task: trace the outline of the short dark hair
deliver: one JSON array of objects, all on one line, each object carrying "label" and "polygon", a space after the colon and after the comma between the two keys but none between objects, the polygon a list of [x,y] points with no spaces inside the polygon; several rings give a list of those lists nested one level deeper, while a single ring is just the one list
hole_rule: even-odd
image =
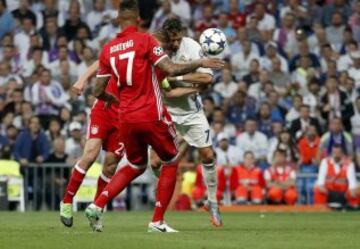
[{"label": "short dark hair", "polygon": [[119,9],[122,11],[128,10],[131,11],[137,11],[137,12],[139,11],[139,7],[138,2],[137,0],[122,0],[119,5]]},{"label": "short dark hair", "polygon": [[177,17],[171,17],[173,18],[168,18],[164,23],[162,27],[162,28],[165,32],[167,34],[171,33],[175,33],[182,32],[184,28],[182,23],[180,19]]},{"label": "short dark hair", "polygon": [[5,7],[3,8],[7,8],[6,0],[0,0],[0,3]]},{"label": "short dark hair", "polygon": [[278,148],[278,149],[275,150],[274,155],[276,154],[280,154],[286,157],[287,153],[287,151],[283,149]]}]

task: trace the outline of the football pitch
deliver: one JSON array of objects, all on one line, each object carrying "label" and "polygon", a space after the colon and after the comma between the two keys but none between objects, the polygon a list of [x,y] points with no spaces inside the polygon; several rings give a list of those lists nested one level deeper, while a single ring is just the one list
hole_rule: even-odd
[{"label": "football pitch", "polygon": [[277,249],[310,248],[324,249],[355,248],[360,248],[360,214],[356,212],[340,213],[268,213],[261,215],[257,213],[224,213],[223,218],[225,226],[219,229],[215,229],[211,227],[206,213],[198,212],[186,212],[182,213],[172,212],[167,213],[167,220],[170,225],[182,232],[175,234],[147,234],[147,223],[151,216],[151,212],[106,212],[104,218],[104,232],[100,233],[91,232],[86,219],[81,212],[75,215],[74,227],[69,229],[62,226],[59,221],[58,212],[32,212],[26,213],[0,212],[0,249],[16,249],[20,248],[35,249],[62,249],[73,248],[82,249],[95,248],[99,249],[136,248],[150,249],[155,248],[166,248],[170,249],[183,248],[187,249],[228,248],[244,249],[271,248]]}]

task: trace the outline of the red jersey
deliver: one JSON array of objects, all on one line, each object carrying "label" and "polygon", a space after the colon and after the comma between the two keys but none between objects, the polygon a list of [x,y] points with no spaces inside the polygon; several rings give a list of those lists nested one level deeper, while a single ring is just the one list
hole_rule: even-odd
[{"label": "red jersey", "polygon": [[120,121],[126,123],[131,123],[152,122],[162,120],[164,109],[159,84],[155,72],[154,66],[167,56],[157,40],[149,34],[145,33],[139,33],[136,26],[130,26],[120,33],[115,38],[105,45],[101,52],[99,60],[99,68],[97,77],[113,77],[117,80],[117,84],[119,93],[118,97],[120,102],[119,109]]}]

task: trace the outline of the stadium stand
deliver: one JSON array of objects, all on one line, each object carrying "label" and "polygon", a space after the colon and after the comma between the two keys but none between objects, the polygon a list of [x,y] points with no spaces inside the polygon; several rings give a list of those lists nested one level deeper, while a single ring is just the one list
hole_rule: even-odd
[{"label": "stadium stand", "polygon": [[[330,156],[334,146],[339,147],[358,171],[360,163],[360,1],[330,0],[307,1],[303,0],[245,0],[140,0],[142,18],[140,27],[151,32],[157,31],[168,17],[178,16],[186,26],[187,35],[195,39],[207,28],[217,27],[227,35],[228,45],[222,57],[228,62],[222,72],[216,72],[216,79],[212,86],[202,92],[205,113],[211,125],[219,170],[220,189],[217,196],[225,204],[263,203],[312,204],[314,200],[313,192],[321,160]],[[94,79],[88,85],[81,97],[71,92],[71,86],[97,58],[100,48],[120,31],[117,25],[116,12],[117,0],[0,0],[0,141],[1,159],[6,153],[18,162],[25,181],[26,200],[33,198],[46,186],[51,186],[48,190],[65,186],[69,171],[67,168],[49,174],[36,168],[58,163],[71,165],[81,156],[87,129],[87,118],[95,98],[91,95]],[[190,148],[182,161],[179,184],[175,198],[180,197],[173,206],[188,207],[200,204],[206,193],[201,180],[198,155]],[[255,165],[243,164],[244,155],[250,151],[256,160]],[[58,191],[50,192],[52,203],[56,203],[62,194]],[[274,157],[274,152],[285,153],[285,161],[280,163]],[[351,197],[356,199],[360,194],[352,184]],[[252,168],[261,171],[260,177],[251,173]],[[316,186],[317,202],[325,202],[323,198],[319,201],[319,190]],[[49,193],[45,193],[36,201],[44,201]],[[40,203],[35,205],[36,210],[45,206]],[[142,198],[146,199],[146,191],[142,191]],[[100,155],[98,162],[102,162],[104,155]],[[24,199],[21,193],[21,211]]]}]

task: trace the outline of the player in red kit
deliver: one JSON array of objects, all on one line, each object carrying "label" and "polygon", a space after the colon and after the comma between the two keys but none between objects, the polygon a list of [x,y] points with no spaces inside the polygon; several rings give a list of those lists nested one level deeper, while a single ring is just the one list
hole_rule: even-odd
[{"label": "player in red kit", "polygon": [[[73,171],[65,192],[63,199],[60,205],[60,219],[63,224],[68,227],[71,227],[73,223],[73,219],[72,206],[73,198],[80,187],[88,169],[92,166],[98,156],[102,147],[107,152],[106,155],[103,169],[97,183],[97,191],[94,199],[100,194],[110,180],[116,169],[118,163],[124,155],[124,145],[118,140],[118,105],[115,104],[107,107],[105,102],[101,100],[96,100],[91,110],[90,119],[88,130],[87,139],[85,146],[83,155],[76,164]],[[72,90],[79,95],[83,89],[87,80],[95,73],[99,63],[94,63],[88,70],[86,74],[80,78],[74,85]],[[106,90],[113,94],[117,94],[118,89],[114,79],[111,78]]]},{"label": "player in red kit", "polygon": [[160,88],[155,72],[155,67],[159,68],[167,75],[175,76],[189,73],[200,67],[220,69],[224,66],[223,62],[217,59],[208,59],[196,60],[186,64],[176,64],[172,63],[156,40],[151,35],[138,32],[137,27],[139,16],[139,8],[136,0],[123,0],[120,4],[118,14],[122,32],[103,47],[99,60],[99,67],[94,94],[98,98],[110,104],[117,101],[115,97],[105,91],[107,83],[110,77],[116,77],[119,90],[119,130],[120,140],[124,142],[129,165],[122,168],[116,173],[99,197],[86,209],[85,213],[95,231],[103,229],[96,226],[97,220],[101,219],[103,209],[108,202],[125,188],[130,182],[143,173],[148,162],[148,146],[151,146],[163,162],[163,166],[161,170],[157,187],[156,202],[153,218],[148,227],[148,232],[177,232],[164,222],[164,214],[174,191],[176,180],[178,150],[175,140],[176,132],[170,119],[166,117],[166,109],[162,102]]}]

